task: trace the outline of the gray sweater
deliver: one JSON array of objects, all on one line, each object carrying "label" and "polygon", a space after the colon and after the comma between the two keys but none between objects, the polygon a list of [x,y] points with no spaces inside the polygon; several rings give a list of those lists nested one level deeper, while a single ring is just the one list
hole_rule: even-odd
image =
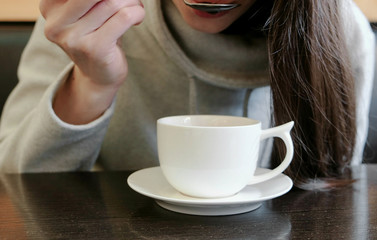
[{"label": "gray sweater", "polygon": [[[106,169],[113,170],[129,169],[133,170],[158,165],[156,138],[156,120],[163,116],[185,114],[219,114],[245,116],[260,120],[264,128],[270,127],[270,92],[268,76],[268,65],[265,39],[247,35],[243,36],[219,34],[207,34],[196,31],[186,25],[170,1],[143,1],[147,12],[145,22],[126,32],[123,37],[123,45],[129,64],[129,76],[119,91],[112,105],[100,118],[86,125],[70,125],[60,120],[55,114],[52,108],[52,100],[56,90],[64,81],[74,65],[60,48],[48,41],[43,35],[44,21],[41,17],[36,24],[35,29],[21,59],[19,70],[19,83],[10,96],[4,108],[0,125],[0,169],[4,172],[29,172],[90,170],[96,162]],[[357,113],[357,144],[352,163],[359,164],[362,160],[362,153],[367,134],[369,105],[372,86],[374,59],[374,38],[367,21],[358,8],[350,0],[345,0],[342,10],[347,34],[347,42],[356,81]],[[260,166],[268,166],[272,141],[262,144]]]}]

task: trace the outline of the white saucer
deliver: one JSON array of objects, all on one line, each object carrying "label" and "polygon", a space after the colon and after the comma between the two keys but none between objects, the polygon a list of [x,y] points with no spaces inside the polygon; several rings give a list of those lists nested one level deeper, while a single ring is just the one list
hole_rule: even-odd
[{"label": "white saucer", "polygon": [[[190,197],[182,194],[173,188],[167,181],[163,175],[160,167],[154,167],[137,171],[130,175],[127,181],[129,186],[138,193],[153,198],[163,208],[176,212],[187,214],[213,216],[238,214],[248,212],[256,209],[261,206],[261,202],[278,197],[288,192],[292,188],[293,182],[288,176],[281,174],[274,178],[264,182],[247,186],[240,192],[236,195],[225,198],[206,199]],[[256,175],[269,171],[269,169],[257,168]]]}]

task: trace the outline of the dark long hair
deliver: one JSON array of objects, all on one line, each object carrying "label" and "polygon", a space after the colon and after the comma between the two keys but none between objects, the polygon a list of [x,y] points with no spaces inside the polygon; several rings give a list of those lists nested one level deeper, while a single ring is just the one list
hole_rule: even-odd
[{"label": "dark long hair", "polygon": [[[288,0],[275,0],[271,12],[268,22],[268,41],[271,81],[271,87],[273,102],[273,114],[274,124],[278,125],[294,119],[295,125],[292,134],[294,140],[295,152],[293,161],[285,173],[293,179],[296,185],[305,188],[312,188],[306,184],[314,179],[340,178],[349,164],[352,158],[356,135],[354,82],[345,44],[344,33],[339,13],[340,5],[342,0]],[[276,163],[285,153],[284,147],[279,141],[275,141],[274,152],[272,160]],[[335,185],[342,182],[332,181]]]},{"label": "dark long hair", "polygon": [[[345,185],[352,182],[345,173],[352,158],[356,134],[354,81],[345,42],[345,36],[339,11],[343,0],[257,0],[247,13],[238,20],[228,29],[224,33],[247,33],[252,34],[256,37],[267,37],[273,109],[273,124],[278,125],[294,120],[295,124],[292,133],[295,148],[294,159],[285,173],[293,179],[296,186],[306,189],[323,189],[335,186]],[[285,153],[285,147],[280,141],[276,139],[272,156],[272,165],[277,166]]]}]

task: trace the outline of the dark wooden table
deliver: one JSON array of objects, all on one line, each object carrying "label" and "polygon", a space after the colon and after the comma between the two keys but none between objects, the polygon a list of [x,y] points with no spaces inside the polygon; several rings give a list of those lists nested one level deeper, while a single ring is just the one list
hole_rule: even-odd
[{"label": "dark wooden table", "polygon": [[358,180],[351,186],[327,192],[312,192],[293,189],[285,195],[266,202],[258,209],[252,212],[238,215],[218,217],[203,217],[187,215],[171,212],[160,207],[151,199],[135,192],[128,187],[126,180],[130,172],[59,173],[49,174],[14,174],[0,175],[0,239],[377,239],[377,165],[369,164],[353,169],[353,177]]}]

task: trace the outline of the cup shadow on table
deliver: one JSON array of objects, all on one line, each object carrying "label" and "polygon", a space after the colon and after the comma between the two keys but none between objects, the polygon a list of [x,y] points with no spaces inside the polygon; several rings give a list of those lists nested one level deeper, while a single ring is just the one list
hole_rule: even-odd
[{"label": "cup shadow on table", "polygon": [[[192,239],[212,238],[217,239],[231,239],[235,237],[238,239],[289,239],[291,228],[290,218],[271,210],[263,204],[257,209],[251,212],[234,215],[224,216],[199,216],[176,213],[165,209],[159,206],[154,200],[149,199],[144,206],[140,208],[130,216],[129,229],[138,237],[145,239],[161,238],[163,239],[168,237],[174,239],[184,238],[187,239],[187,235]],[[143,219],[143,221],[138,221],[138,219]]]}]

